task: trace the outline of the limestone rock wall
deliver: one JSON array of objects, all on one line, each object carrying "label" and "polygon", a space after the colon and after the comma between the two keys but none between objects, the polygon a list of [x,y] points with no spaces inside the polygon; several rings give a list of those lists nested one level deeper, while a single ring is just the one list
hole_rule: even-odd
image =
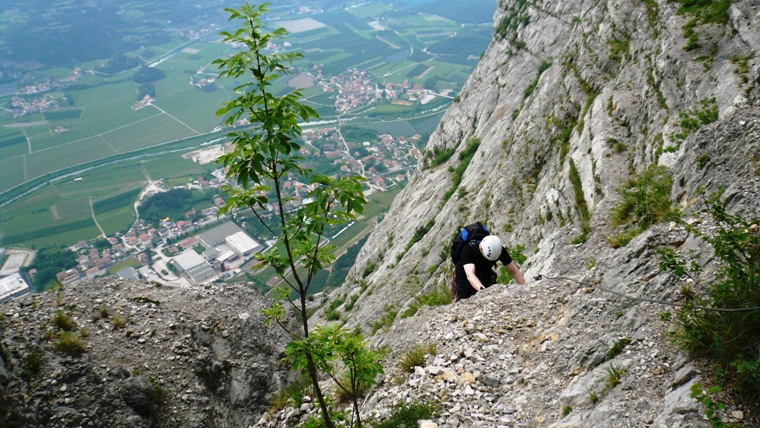
[{"label": "limestone rock wall", "polygon": [[[694,17],[679,12],[677,3],[662,1],[631,2],[610,0],[573,2],[502,0],[494,17],[494,39],[470,79],[429,140],[425,153],[433,159],[435,151],[456,150],[442,165],[422,164],[362,249],[344,287],[333,293],[333,299],[357,295],[356,304],[341,316],[348,326],[358,325],[369,331],[391,313],[402,311],[416,295],[447,284],[452,268],[447,253],[451,238],[461,226],[475,220],[482,220],[512,248],[523,246],[526,257],[547,251],[547,237],[566,236],[565,243],[581,236],[584,227],[590,228],[588,242],[602,240],[611,233],[607,224],[609,209],[620,199],[616,190],[627,178],[654,164],[674,166],[684,157],[694,160],[683,147],[677,150],[673,135],[679,132],[679,114],[700,107],[700,101],[714,98],[722,121],[738,108],[756,103],[760,86],[756,55],[760,47],[760,10],[754,1],[735,1],[727,11],[727,22],[696,25],[699,47],[688,51],[684,25]],[[474,139],[481,143],[457,185],[454,170],[463,163],[459,156]],[[430,228],[419,242],[411,243],[413,233],[420,228]],[[555,266],[558,271],[575,272],[578,266]],[[588,210],[590,218],[583,226],[583,209]]]}]

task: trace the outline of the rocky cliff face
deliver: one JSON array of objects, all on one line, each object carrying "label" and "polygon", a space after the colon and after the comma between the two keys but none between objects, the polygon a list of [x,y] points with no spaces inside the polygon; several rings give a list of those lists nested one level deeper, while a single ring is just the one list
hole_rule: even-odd
[{"label": "rocky cliff face", "polygon": [[[755,1],[733,1],[724,14],[725,22],[697,23],[690,29],[698,38],[687,51],[691,14],[679,14],[679,3],[662,1],[573,1],[502,1],[495,15],[494,39],[472,76],[432,136],[425,151],[429,160],[420,167],[365,245],[345,285],[335,296],[359,295],[355,308],[343,316],[350,326],[366,326],[382,318],[390,309],[399,310],[414,296],[449,280],[451,265],[446,255],[451,238],[462,225],[482,219],[511,248],[521,245],[529,259],[524,269],[561,252],[568,241],[598,243],[614,232],[608,226],[609,211],[620,199],[617,190],[625,180],[653,164],[686,169],[695,164],[694,152],[679,142],[681,116],[711,106],[717,108],[719,122],[732,120],[735,109],[755,105],[760,90],[757,54],[760,47],[760,9]],[[564,264],[543,264],[542,269],[556,273],[583,274],[583,261]],[[713,167],[698,170],[699,176],[710,176]],[[425,233],[417,242],[411,241],[415,230]],[[734,142],[733,153],[742,149],[741,142]],[[598,258],[614,253],[608,246]],[[477,147],[469,163],[466,153]]]},{"label": "rocky cliff face", "polygon": [[[628,295],[671,301],[679,296],[676,284],[659,269],[654,249],[660,244],[698,252],[710,271],[711,248],[673,225],[659,225],[622,248],[613,249],[606,239],[619,232],[609,225],[610,210],[622,199],[617,190],[625,181],[653,165],[665,166],[673,175],[672,199],[693,222],[701,222],[702,196],[724,187],[729,210],[758,216],[757,157],[760,29],[760,7],[754,1],[733,1],[724,9],[703,10],[698,14],[680,13],[678,2],[648,0],[640,2],[607,0],[574,2],[509,0],[500,2],[495,17],[494,39],[480,63],[424,150],[429,160],[418,169],[362,249],[345,285],[330,297],[352,303],[337,309],[344,323],[376,333],[373,342],[403,349],[393,332],[408,324],[422,323],[414,340],[437,339],[455,356],[468,345],[447,343],[467,335],[437,331],[457,327],[447,317],[477,325],[486,312],[486,354],[463,363],[475,364],[484,381],[494,370],[502,380],[527,370],[536,382],[526,387],[502,387],[487,400],[504,404],[498,416],[476,417],[480,409],[462,405],[448,411],[455,421],[438,420],[446,426],[468,426],[474,420],[486,427],[520,409],[505,426],[639,426],[698,426],[703,423],[682,387],[694,378],[694,370],[675,349],[662,354],[668,338],[656,332],[664,328],[657,314],[667,310],[666,306],[621,299],[610,293],[569,282],[529,281],[529,300],[512,286],[485,296],[472,309],[438,308],[439,313],[388,322],[414,304],[415,297],[448,286],[452,267],[447,255],[451,239],[462,225],[482,219],[512,250],[520,245],[528,258],[521,268],[530,278],[539,274],[568,277]],[[628,350],[632,358],[615,362],[656,381],[627,384],[636,394],[623,393],[563,420],[558,413],[561,406],[594,389],[603,356],[622,337],[636,338],[638,350]],[[536,322],[529,332],[496,333],[522,317]],[[690,129],[685,120],[713,110],[718,114]],[[439,379],[430,373],[411,384]],[[540,311],[532,301],[535,297],[548,306]],[[618,423],[609,418],[612,414],[632,420]],[[644,405],[632,395],[647,399]],[[444,357],[454,367],[456,359]]]},{"label": "rocky cliff face", "polygon": [[[713,279],[717,264],[710,246],[677,223],[664,223],[648,229],[619,250],[593,235],[583,244],[568,243],[578,230],[558,228],[540,242],[540,250],[529,259],[528,275],[545,274],[543,280],[530,279],[527,286],[497,285],[457,304],[423,308],[412,317],[397,320],[374,336],[373,341],[392,350],[385,363],[387,378],[366,398],[363,418],[387,418],[398,404],[428,400],[442,403],[441,415],[418,426],[454,428],[465,427],[649,427],[666,428],[712,426],[704,417],[705,407],[690,397],[693,384],[713,382],[714,369],[700,360],[691,360],[670,342],[673,325],[661,321],[661,314],[675,312],[681,296],[673,277],[660,269],[657,248],[673,248],[697,261],[704,267],[704,284]],[[717,228],[703,212],[700,195],[724,188],[723,199],[729,211],[756,218],[760,215],[760,181],[755,164],[747,157],[760,151],[760,108],[741,108],[719,122],[706,126],[685,142],[682,155],[674,165],[672,199],[682,205],[685,223],[698,226],[703,234],[711,234]],[[748,427],[760,426],[758,403],[735,403],[726,395],[715,396],[728,405],[719,415],[723,422]],[[436,352],[411,374],[402,372],[396,364],[407,350],[418,344],[435,344]],[[308,406],[289,410],[259,421],[261,427],[287,427],[316,413]],[[354,310],[341,315],[351,321]]]},{"label": "rocky cliff face", "polygon": [[278,361],[288,340],[279,327],[265,328],[259,312],[268,302],[256,288],[243,285],[212,286],[198,291],[115,279],[102,279],[69,286],[60,293],[49,292],[2,305],[0,381],[0,424],[4,427],[202,427],[217,426],[246,427],[254,423],[269,406],[268,398],[288,381],[288,373],[279,367]]}]

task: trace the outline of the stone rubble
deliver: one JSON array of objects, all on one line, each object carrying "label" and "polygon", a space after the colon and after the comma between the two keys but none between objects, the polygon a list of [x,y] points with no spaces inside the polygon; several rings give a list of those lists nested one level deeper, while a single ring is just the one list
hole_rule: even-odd
[{"label": "stone rubble", "polygon": [[[211,285],[201,289],[182,289],[112,278],[105,278],[67,286],[59,297],[52,291],[1,304],[0,343],[9,360],[0,364],[0,424],[4,427],[146,427],[150,426],[203,427],[223,420],[234,426],[248,426],[268,409],[270,396],[290,380],[291,374],[277,363],[287,341],[279,327],[264,327],[260,312],[269,302],[255,287],[246,285]],[[61,310],[76,320],[78,335],[84,340],[86,351],[82,356],[67,356],[54,348],[55,333],[50,317]],[[31,373],[30,355],[41,356],[40,373]]]}]

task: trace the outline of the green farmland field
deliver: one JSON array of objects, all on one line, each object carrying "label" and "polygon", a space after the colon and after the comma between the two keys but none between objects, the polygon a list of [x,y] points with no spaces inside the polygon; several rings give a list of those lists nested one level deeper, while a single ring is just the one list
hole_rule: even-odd
[{"label": "green farmland field", "polygon": [[401,136],[410,137],[418,132],[417,129],[410,125],[408,121],[404,120],[398,121],[390,121],[374,124],[360,125],[361,127],[374,130],[379,134],[387,133],[397,137]]},{"label": "green farmland field", "polygon": [[383,13],[393,9],[391,5],[385,4],[367,4],[356,7],[350,7],[346,10],[351,13],[357,16],[357,17],[367,19],[367,18],[371,19],[374,17],[378,17],[383,14]]},{"label": "green farmland field", "polygon": [[9,159],[0,160],[0,191],[7,190],[14,186],[21,184],[25,181],[25,167],[23,158],[11,158]]},{"label": "green farmland field", "polygon": [[106,269],[107,274],[112,275],[116,274],[120,270],[130,267],[137,268],[143,265],[135,257],[131,257],[118,263],[110,266]]},{"label": "green farmland field", "polygon": [[92,197],[96,207],[99,201],[115,193],[120,193],[127,189],[142,185],[147,181],[138,165],[135,163],[124,162],[92,170],[78,176],[67,180],[63,180],[52,185],[58,195],[65,198],[80,197],[78,196],[87,195]]},{"label": "green farmland field", "polygon": [[[125,39],[141,40],[118,52],[140,61],[123,72],[90,72],[105,61],[92,55],[77,65],[83,71],[70,86],[55,87],[47,94],[58,101],[58,108],[14,118],[10,109],[0,109],[0,246],[12,243],[29,246],[50,243],[70,243],[100,234],[93,221],[90,200],[99,225],[110,235],[135,221],[132,206],[138,192],[148,180],[164,179],[170,185],[182,185],[218,167],[214,164],[200,165],[181,157],[182,152],[197,148],[200,144],[224,136],[212,131],[224,121],[215,115],[221,104],[233,98],[232,88],[241,83],[224,78],[202,88],[193,85],[203,78],[217,78],[218,71],[211,61],[240,51],[219,41],[218,24],[213,31],[191,41],[186,32],[199,30],[196,23],[171,24],[172,19],[179,19],[170,8],[161,8],[147,1],[124,0],[139,9],[124,8],[124,17],[162,16],[161,26],[138,24],[125,31]],[[411,1],[408,9],[396,9],[392,5],[371,0],[363,5],[313,14],[312,18],[326,26],[286,36],[285,52],[300,51],[305,57],[294,62],[293,76],[302,73],[317,74],[314,64],[329,78],[352,68],[370,72],[376,86],[407,81],[440,90],[461,88],[477,62],[466,57],[486,49],[492,26],[459,19],[457,14],[435,2],[426,9],[425,3]],[[401,106],[379,101],[341,115],[355,125],[396,136],[429,135],[435,128],[450,99],[440,97],[426,105]],[[305,103],[315,108],[325,121],[336,119],[335,93],[324,92],[319,85],[304,90]],[[28,72],[26,80],[61,79],[72,75],[73,67],[57,65]],[[156,81],[138,83],[131,80],[141,65],[150,65],[163,72]],[[291,76],[272,82],[271,91],[279,96],[291,90],[285,84]],[[289,10],[279,9],[277,16],[268,22],[301,18]],[[150,105],[138,109],[136,102],[146,93],[156,94]],[[79,10],[69,2],[54,0],[68,16]],[[18,19],[0,11],[0,29]],[[380,18],[385,30],[375,30],[369,23]],[[10,107],[10,96],[0,97],[0,107]],[[29,82],[18,81],[6,88],[21,88]],[[41,96],[27,93],[23,99],[30,101]],[[479,39],[484,46],[468,46]],[[2,205],[19,194],[25,196]],[[458,47],[465,42],[468,54]]]},{"label": "green farmland field", "polygon": [[[86,128],[80,125],[74,124],[69,132],[56,133],[50,126],[40,127],[33,128],[37,135],[29,136],[29,146],[32,152],[38,152],[53,148],[58,146],[62,146],[82,141],[93,140],[99,140],[98,136],[93,134],[92,130]],[[28,135],[33,131],[28,127],[24,132]]]},{"label": "green farmland field", "polygon": [[26,156],[27,179],[35,178],[60,168],[81,164],[85,162],[103,158],[117,152],[100,139],[89,139],[87,140],[54,147],[50,149],[32,153]]},{"label": "green farmland field", "polygon": [[98,223],[107,235],[112,235],[118,232],[124,233],[124,232],[128,231],[136,219],[134,210],[129,207],[123,207],[118,210],[108,212],[104,214],[96,215]]},{"label": "green farmland field", "polygon": [[141,187],[138,187],[113,196],[108,197],[93,203],[93,210],[96,216],[96,217],[115,210],[126,209],[133,212],[132,204],[136,202],[141,191]]},{"label": "green farmland field", "polygon": [[169,141],[197,135],[199,133],[190,129],[183,123],[172,117],[167,114],[162,114],[151,118],[138,124],[123,127],[103,135],[102,138],[106,141],[108,146],[113,149],[116,153],[121,153],[149,147],[164,143]]},{"label": "green farmland field", "polygon": [[22,155],[28,152],[28,147],[27,140],[23,132],[17,129],[9,128],[0,128],[0,159],[8,159]]},{"label": "green farmland field", "polygon": [[132,105],[136,102],[137,90],[137,84],[130,81],[104,85],[72,92],[72,96],[77,106],[84,109],[80,118],[81,123],[91,129],[94,134],[107,132],[123,126],[129,125],[156,113],[149,109],[133,110]]},{"label": "green farmland field", "polygon": [[44,113],[44,117],[48,120],[52,122],[59,121],[78,121],[82,113],[82,109],[66,109],[62,110],[58,110]]},{"label": "green farmland field", "polygon": [[69,221],[91,216],[90,202],[89,197],[81,197],[76,199],[66,200],[53,206],[55,220]]},{"label": "green farmland field", "polygon": [[215,164],[210,164],[205,167],[197,164],[191,160],[183,159],[178,154],[173,154],[154,159],[143,161],[141,164],[145,171],[151,179],[165,178],[188,177],[200,175],[206,170],[216,168]]}]

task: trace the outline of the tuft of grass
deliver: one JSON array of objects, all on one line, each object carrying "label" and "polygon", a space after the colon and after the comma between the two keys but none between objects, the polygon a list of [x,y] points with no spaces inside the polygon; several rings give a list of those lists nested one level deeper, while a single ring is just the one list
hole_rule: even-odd
[{"label": "tuft of grass", "polygon": [[700,101],[698,106],[691,110],[683,111],[679,113],[677,124],[680,129],[680,131],[669,136],[675,144],[664,149],[665,152],[675,152],[679,150],[683,141],[694,132],[703,126],[718,120],[719,114],[716,100],[714,97],[709,99],[704,99]]},{"label": "tuft of grass", "polygon": [[742,83],[748,83],[749,80],[747,74],[749,72],[750,68],[748,64],[749,59],[751,59],[751,56],[747,56],[741,57],[735,55],[730,58],[731,63],[737,65],[733,72],[742,79]]},{"label": "tuft of grass", "polygon": [[617,355],[621,354],[624,349],[627,345],[631,343],[631,339],[626,337],[620,339],[615,343],[611,349],[609,349],[606,355],[606,360],[610,360],[614,359]]},{"label": "tuft of grass", "polygon": [[102,305],[98,307],[98,311],[99,315],[103,318],[107,318],[110,316],[110,312],[107,306],[106,305]]},{"label": "tuft of grass", "polygon": [[423,226],[418,227],[415,231],[410,240],[407,244],[404,250],[398,255],[397,254],[397,259],[400,261],[403,257],[413,245],[421,240],[430,230],[435,224],[435,218],[432,218]]},{"label": "tuft of grass", "polygon": [[156,401],[160,404],[165,403],[168,393],[165,388],[162,387],[160,383],[156,379],[151,376],[147,376],[147,379],[151,385],[153,391],[153,395]]},{"label": "tuft of grass", "polygon": [[111,319],[111,321],[115,328],[122,328],[126,326],[126,320],[125,320],[118,314],[114,314]]},{"label": "tuft of grass", "polygon": [[628,230],[607,240],[613,247],[624,246],[632,239],[651,226],[667,220],[676,220],[679,216],[678,210],[674,207],[670,199],[670,193],[673,181],[669,171],[663,167],[652,166],[640,174],[629,179],[618,191],[624,200],[613,208],[610,221],[612,227],[627,226]]},{"label": "tuft of grass", "polygon": [[627,370],[617,367],[611,364],[607,369],[607,375],[605,379],[607,390],[610,390],[619,385],[623,376],[627,374]]},{"label": "tuft of grass", "polygon": [[624,153],[628,148],[626,144],[614,138],[610,138],[607,142],[608,146],[610,147],[618,154]]},{"label": "tuft of grass", "polygon": [[414,367],[420,367],[424,366],[426,361],[425,357],[428,355],[435,355],[437,351],[437,346],[433,343],[420,343],[414,345],[408,349],[400,359],[398,363],[399,367],[405,371],[410,373],[414,371]]},{"label": "tuft of grass", "polygon": [[367,265],[362,273],[362,278],[365,278],[371,274],[376,270],[378,266],[374,263],[371,263]]},{"label": "tuft of grass", "polygon": [[589,270],[593,269],[596,265],[596,259],[593,257],[589,257],[586,261],[586,268]]},{"label": "tuft of grass", "polygon": [[269,400],[269,406],[270,404],[269,413],[271,414],[275,414],[280,411],[289,406],[292,402],[291,398],[288,394],[288,390],[283,389],[276,392]]},{"label": "tuft of grass", "polygon": [[696,165],[699,170],[703,169],[711,159],[711,156],[708,154],[703,154],[696,158]]},{"label": "tuft of grass", "polygon": [[592,404],[596,404],[599,400],[600,398],[598,393],[594,391],[590,391],[589,394],[589,399]]},{"label": "tuft of grass", "polygon": [[336,321],[340,319],[340,314],[337,309],[345,302],[345,298],[338,298],[330,303],[329,307],[325,311],[325,316],[326,320],[331,321]]},{"label": "tuft of grass", "polygon": [[395,408],[387,420],[370,422],[369,425],[372,428],[389,428],[412,427],[416,427],[419,420],[432,419],[438,416],[441,410],[441,404],[438,402],[429,402],[403,403]]},{"label": "tuft of grass", "polygon": [[572,411],[573,410],[571,406],[565,406],[562,411],[562,418],[563,418],[570,414]]},{"label": "tuft of grass", "polygon": [[425,155],[425,159],[428,163],[428,168],[434,168],[446,162],[455,154],[456,148],[444,148],[434,147],[432,151],[428,151]]},{"label": "tuft of grass", "polygon": [[572,244],[579,244],[584,242],[587,240],[588,234],[591,231],[590,224],[591,215],[588,208],[583,191],[580,175],[572,158],[569,158],[569,178],[573,186],[575,205],[576,210],[578,210],[581,223],[581,235],[571,241]]},{"label": "tuft of grass", "polygon": [[59,351],[66,355],[74,356],[78,356],[84,353],[86,349],[83,339],[75,333],[68,331],[63,331],[59,336],[58,340],[54,343],[54,347]]},{"label": "tuft of grass", "polygon": [[[353,397],[364,397],[370,388],[370,385],[365,382],[359,381],[357,391],[353,391],[352,388],[350,379],[346,373],[342,372],[336,377],[336,384],[334,385],[333,394],[336,400],[340,403],[350,403],[353,399]],[[340,383],[343,387],[339,386],[337,383]]]},{"label": "tuft of grass", "polygon": [[[310,381],[307,377],[304,376],[289,385],[284,391],[284,393],[292,404],[293,403],[295,407],[300,407],[303,403],[303,397],[306,396],[314,397],[315,393],[314,388]],[[278,400],[281,401],[285,401],[285,397]]]},{"label": "tuft of grass", "polygon": [[527,99],[533,93],[537,86],[541,75],[552,66],[552,61],[543,61],[538,68],[537,74],[533,81],[526,87],[524,91],[524,95],[523,99]]},{"label": "tuft of grass", "polygon": [[57,328],[63,331],[72,331],[76,329],[78,325],[74,319],[70,315],[66,314],[64,310],[59,309],[56,313],[52,315],[51,319],[51,323]]},{"label": "tuft of grass", "polygon": [[25,354],[24,359],[24,367],[26,371],[30,374],[30,377],[39,374],[44,363],[44,355],[40,350],[34,349]]},{"label": "tuft of grass", "polygon": [[630,39],[626,38],[620,39],[616,38],[609,41],[610,47],[610,59],[614,61],[617,64],[621,63],[624,60],[628,59],[629,55],[630,47]]},{"label": "tuft of grass", "polygon": [[414,300],[406,310],[400,314],[400,318],[404,319],[412,316],[416,314],[418,310],[424,306],[435,307],[450,304],[452,300],[451,288],[445,283],[442,285],[437,287],[425,294],[416,296]]},{"label": "tuft of grass", "polygon": [[475,137],[468,142],[466,147],[458,155],[459,164],[455,167],[450,167],[449,170],[452,174],[453,186],[444,195],[442,199],[443,204],[453,196],[461,182],[464,173],[467,169],[471,161],[478,149],[481,141]]},{"label": "tuft of grass", "polygon": [[608,242],[612,248],[620,248],[625,246],[633,239],[639,235],[644,231],[638,228],[633,228],[622,233],[608,237],[607,238]]},{"label": "tuft of grass", "polygon": [[382,317],[378,320],[371,323],[371,328],[373,334],[380,330],[384,328],[390,327],[398,314],[398,311],[393,310],[389,304],[384,307],[384,313]]},{"label": "tuft of grass", "polygon": [[697,26],[704,24],[718,24],[723,25],[727,23],[728,19],[728,10],[733,0],[676,0],[681,6],[677,13],[681,15],[691,15],[692,19],[687,22],[683,28],[683,36],[688,40],[683,50],[690,51],[702,47],[699,43],[699,35],[695,30]]}]

